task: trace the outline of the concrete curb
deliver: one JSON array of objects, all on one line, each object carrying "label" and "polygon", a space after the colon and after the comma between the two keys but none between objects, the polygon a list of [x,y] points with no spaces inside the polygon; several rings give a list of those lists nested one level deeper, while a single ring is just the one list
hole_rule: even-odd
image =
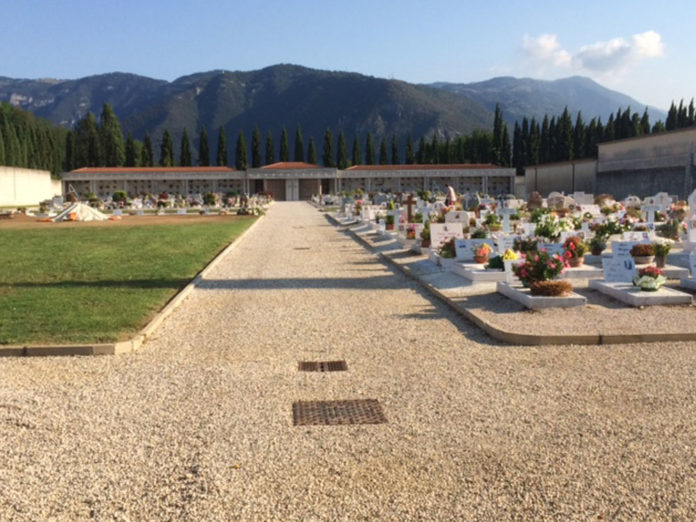
[{"label": "concrete curb", "polygon": [[696,333],[663,333],[633,334],[603,333],[579,335],[551,335],[522,333],[498,328],[485,320],[474,312],[466,308],[449,297],[432,284],[425,281],[407,267],[394,261],[387,253],[377,252],[373,245],[359,234],[351,230],[349,225],[344,225],[327,213],[326,215],[334,225],[346,227],[346,231],[359,243],[376,254],[381,260],[400,271],[404,275],[417,282],[432,295],[493,338],[510,345],[599,345],[641,343],[648,342],[673,342],[696,341]]},{"label": "concrete curb", "polygon": [[242,240],[254,229],[266,214],[257,217],[255,222],[226,247],[201,270],[182,290],[172,297],[144,328],[129,340],[114,343],[65,345],[0,345],[0,357],[23,356],[66,356],[89,355],[116,355],[136,351],[144,342],[160,325],[185,299],[209,272],[215,268],[227,254],[237,247]]}]

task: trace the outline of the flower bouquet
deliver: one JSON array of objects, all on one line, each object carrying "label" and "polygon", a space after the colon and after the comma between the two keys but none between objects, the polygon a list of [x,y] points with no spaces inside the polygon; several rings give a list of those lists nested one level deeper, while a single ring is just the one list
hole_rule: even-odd
[{"label": "flower bouquet", "polygon": [[550,255],[546,250],[542,249],[540,252],[532,253],[525,258],[524,262],[512,267],[515,274],[520,280],[524,286],[530,288],[532,295],[561,296],[566,295],[572,291],[572,285],[567,281],[553,281],[553,279],[562,273],[567,266],[567,262],[564,258],[557,254]]},{"label": "flower bouquet", "polygon": [[572,267],[581,267],[584,261],[584,256],[588,249],[587,245],[579,236],[571,236],[566,239],[563,246],[564,250],[564,256],[568,261],[569,265]]},{"label": "flower bouquet", "polygon": [[480,264],[488,262],[491,251],[490,246],[486,243],[481,244],[481,245],[474,247],[474,261]]},{"label": "flower bouquet", "polygon": [[658,268],[663,268],[665,265],[667,256],[671,250],[674,241],[667,238],[658,238],[652,243],[654,248],[655,262]]},{"label": "flower bouquet", "polygon": [[633,246],[630,251],[630,255],[634,258],[635,265],[648,264],[653,263],[655,252],[655,250],[653,245],[649,243],[638,243]]},{"label": "flower bouquet", "polygon": [[638,275],[633,278],[633,285],[639,287],[641,291],[658,291],[666,281],[663,270],[654,266],[649,266],[639,270]]},{"label": "flower bouquet", "polygon": [[452,259],[456,257],[455,238],[451,238],[442,244],[439,249],[438,253],[441,258],[448,259]]}]

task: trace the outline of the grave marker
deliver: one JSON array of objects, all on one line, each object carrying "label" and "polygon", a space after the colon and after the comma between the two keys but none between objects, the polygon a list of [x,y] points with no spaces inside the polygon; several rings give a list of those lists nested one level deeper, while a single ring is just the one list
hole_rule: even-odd
[{"label": "grave marker", "polygon": [[636,274],[636,268],[633,260],[630,256],[626,257],[602,258],[602,266],[604,274],[604,282],[618,282],[616,283],[625,282],[632,282],[633,278]]}]

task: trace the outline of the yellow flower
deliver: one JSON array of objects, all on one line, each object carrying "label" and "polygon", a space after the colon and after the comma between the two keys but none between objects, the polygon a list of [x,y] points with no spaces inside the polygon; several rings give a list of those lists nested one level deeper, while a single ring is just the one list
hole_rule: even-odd
[{"label": "yellow flower", "polygon": [[518,255],[513,251],[510,249],[508,249],[504,252],[503,257],[503,261],[509,261],[516,260],[518,259]]}]

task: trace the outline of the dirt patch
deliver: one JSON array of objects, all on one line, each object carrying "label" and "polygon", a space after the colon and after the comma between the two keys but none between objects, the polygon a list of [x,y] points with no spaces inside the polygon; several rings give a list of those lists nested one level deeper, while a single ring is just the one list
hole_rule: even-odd
[{"label": "dirt patch", "polygon": [[208,215],[190,214],[184,215],[168,214],[166,215],[149,215],[137,216],[123,215],[121,220],[111,221],[72,222],[67,221],[55,223],[51,222],[40,222],[38,218],[24,215],[16,215],[12,218],[6,218],[0,219],[0,230],[8,229],[63,228],[88,227],[111,227],[126,226],[187,224],[210,223],[216,223],[224,221],[232,221],[242,219],[248,219],[248,216],[225,215]]}]

